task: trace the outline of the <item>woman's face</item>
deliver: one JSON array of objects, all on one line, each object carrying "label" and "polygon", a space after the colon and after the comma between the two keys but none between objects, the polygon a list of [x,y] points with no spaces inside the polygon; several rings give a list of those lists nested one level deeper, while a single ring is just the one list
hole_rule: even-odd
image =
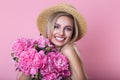
[{"label": "woman's face", "polygon": [[54,28],[52,32],[51,38],[50,39],[53,44],[58,47],[61,47],[70,41],[73,33],[73,29],[74,27],[73,23],[73,19],[67,16],[62,16],[58,18],[54,26]]}]

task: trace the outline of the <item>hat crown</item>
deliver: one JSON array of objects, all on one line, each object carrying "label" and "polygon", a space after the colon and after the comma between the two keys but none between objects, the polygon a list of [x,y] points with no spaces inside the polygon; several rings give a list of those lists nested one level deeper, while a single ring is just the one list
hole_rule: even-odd
[{"label": "hat crown", "polygon": [[62,3],[58,5],[59,7],[59,5],[63,6],[67,6],[71,8],[76,9],[75,7],[70,4]]}]

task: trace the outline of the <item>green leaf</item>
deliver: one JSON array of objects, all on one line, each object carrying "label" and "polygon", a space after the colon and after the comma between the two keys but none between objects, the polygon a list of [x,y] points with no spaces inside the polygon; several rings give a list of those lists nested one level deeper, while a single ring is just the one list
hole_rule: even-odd
[{"label": "green leaf", "polygon": [[38,44],[35,44],[34,46],[35,50],[38,46]]},{"label": "green leaf", "polygon": [[46,50],[49,52],[51,50],[50,46],[49,48],[48,46]]},{"label": "green leaf", "polygon": [[13,60],[16,60],[14,61],[18,62],[18,58],[16,57],[14,57]]}]

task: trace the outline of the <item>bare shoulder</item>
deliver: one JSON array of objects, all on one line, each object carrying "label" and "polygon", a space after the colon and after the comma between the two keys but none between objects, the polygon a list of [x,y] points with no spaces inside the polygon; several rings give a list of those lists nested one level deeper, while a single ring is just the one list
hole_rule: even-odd
[{"label": "bare shoulder", "polygon": [[64,46],[61,51],[65,54],[70,53],[68,54],[75,53],[75,51],[73,47],[73,44],[68,44]]},{"label": "bare shoulder", "polygon": [[78,60],[76,61],[80,61],[80,60],[79,56],[78,56],[76,51],[74,47],[74,44],[66,44],[68,45],[64,46],[62,50],[61,50],[64,55],[67,56],[68,59],[75,61]]},{"label": "bare shoulder", "polygon": [[86,76],[82,65],[82,62],[75,49],[73,44],[69,44],[64,47],[63,48],[62,50],[61,50],[63,54],[67,57],[69,61],[72,74],[71,78],[74,80],[86,80]]},{"label": "bare shoulder", "polygon": [[66,45],[62,48],[63,53],[64,52],[71,52],[72,51],[73,52],[74,51],[73,44],[68,44]]}]

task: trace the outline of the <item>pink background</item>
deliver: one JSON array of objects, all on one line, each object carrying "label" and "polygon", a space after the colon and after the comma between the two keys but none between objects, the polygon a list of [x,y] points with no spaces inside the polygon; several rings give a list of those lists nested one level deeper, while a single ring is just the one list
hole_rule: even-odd
[{"label": "pink background", "polygon": [[18,38],[22,37],[35,38],[39,36],[39,33],[36,26],[36,19],[40,11],[44,9],[48,6],[63,2],[69,3],[75,6],[85,17],[88,25],[88,29],[87,33],[84,38],[80,40],[77,44],[78,45],[81,52],[81,57],[83,61],[84,67],[87,74],[89,80],[120,80],[120,29],[120,1],[118,0],[0,0],[0,80],[16,80],[16,77],[17,73],[15,72],[15,68],[12,62],[12,59],[10,55],[11,51],[11,46],[13,42],[14,41]]}]

